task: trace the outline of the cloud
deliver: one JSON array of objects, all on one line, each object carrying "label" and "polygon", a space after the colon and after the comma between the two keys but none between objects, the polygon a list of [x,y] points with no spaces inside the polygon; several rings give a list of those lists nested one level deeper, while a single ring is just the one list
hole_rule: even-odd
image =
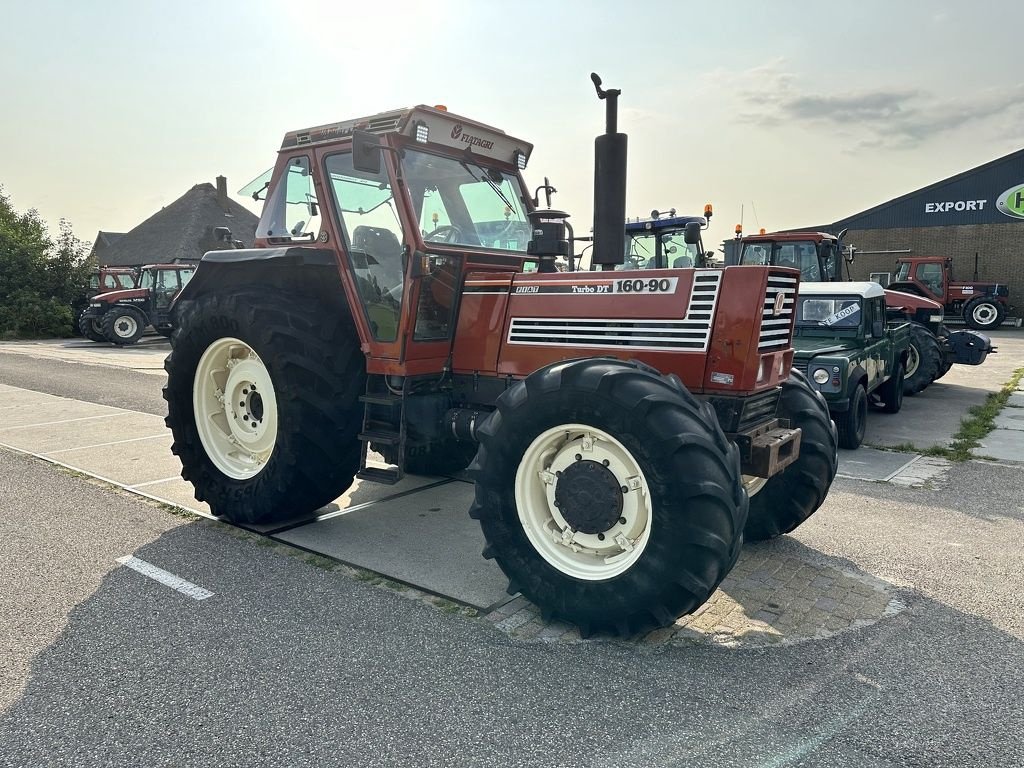
[{"label": "cloud", "polygon": [[798,125],[811,130],[840,131],[851,139],[856,149],[907,149],[933,138],[967,126],[982,128],[1001,137],[1013,136],[1024,116],[1024,85],[1007,88],[978,90],[950,97],[940,97],[928,91],[909,87],[885,87],[873,89],[842,89],[829,93],[817,93],[803,90],[797,76],[785,70],[785,59],[777,59],[762,66],[741,72],[715,72],[706,77],[706,83],[717,89],[726,88],[739,99],[738,119],[767,128]]}]

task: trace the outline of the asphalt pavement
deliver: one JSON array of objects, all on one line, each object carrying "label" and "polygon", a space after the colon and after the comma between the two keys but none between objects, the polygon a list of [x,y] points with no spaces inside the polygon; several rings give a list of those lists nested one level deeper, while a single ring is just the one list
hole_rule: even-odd
[{"label": "asphalt pavement", "polygon": [[[760,647],[644,643],[603,639],[559,643],[519,639],[470,611],[235,528],[186,516],[30,457],[0,452],[0,766],[238,765],[486,766],[1010,766],[1024,764],[1024,712],[1019,674],[1024,667],[1024,555],[1024,474],[1021,467],[978,462],[959,463],[917,489],[839,477],[823,509],[792,534],[752,550],[824,564],[886,583],[903,608],[868,625],[825,638]],[[135,410],[162,413],[162,401],[139,407],[160,388],[152,373],[108,372],[73,362],[17,368],[5,354],[0,357],[0,382]],[[168,573],[170,586],[120,563],[127,555]],[[213,594],[201,601],[181,590],[182,581]]]}]

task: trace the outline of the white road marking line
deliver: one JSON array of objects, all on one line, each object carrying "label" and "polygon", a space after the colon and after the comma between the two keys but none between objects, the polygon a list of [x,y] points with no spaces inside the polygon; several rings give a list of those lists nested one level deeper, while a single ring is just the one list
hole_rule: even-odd
[{"label": "white road marking line", "polygon": [[50,455],[82,450],[104,447],[121,444],[169,437],[170,433],[165,431],[164,433],[160,434],[114,441],[95,444],[74,448],[60,449],[47,452]]},{"label": "white road marking line", "polygon": [[159,582],[198,601],[211,597],[215,594],[188,581],[133,556],[125,556],[117,559],[117,562],[133,570]]},{"label": "white road marking line", "polygon": [[129,486],[129,489],[135,489],[167,482],[182,480],[181,475],[177,475],[157,480],[149,481],[136,484]]},{"label": "white road marking line", "polygon": [[127,415],[135,413],[136,412],[124,410],[126,411],[83,417],[54,421],[14,426],[4,428],[4,431],[11,431],[21,429],[25,429],[43,426],[57,425],[88,420],[92,420]]}]

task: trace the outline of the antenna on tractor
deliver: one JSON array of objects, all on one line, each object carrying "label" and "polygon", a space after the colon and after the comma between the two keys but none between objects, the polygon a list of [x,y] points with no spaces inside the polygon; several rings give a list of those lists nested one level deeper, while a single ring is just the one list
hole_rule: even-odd
[{"label": "antenna on tractor", "polygon": [[595,139],[594,228],[594,245],[591,262],[607,271],[625,262],[625,212],[627,136],[617,131],[617,101],[621,91],[617,89],[603,90],[601,77],[592,72],[591,77],[599,99],[606,101],[606,132]]}]

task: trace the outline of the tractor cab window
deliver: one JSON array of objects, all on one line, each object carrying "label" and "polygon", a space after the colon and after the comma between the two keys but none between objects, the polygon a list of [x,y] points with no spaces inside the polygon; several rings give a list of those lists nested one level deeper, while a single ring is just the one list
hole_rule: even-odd
[{"label": "tractor cab window", "polygon": [[746,243],[743,247],[740,264],[747,265],[765,266],[770,263],[771,249],[771,243]]},{"label": "tractor cab window", "polygon": [[99,288],[99,274],[91,274],[89,278],[89,288],[94,290]]},{"label": "tractor cab window", "polygon": [[904,281],[908,279],[910,271],[910,262],[901,262],[898,266],[898,270],[895,279],[897,281]]},{"label": "tractor cab window", "polygon": [[[661,233],[651,232],[628,233],[627,238],[627,250],[625,264],[616,266],[616,270],[627,269],[683,268],[696,266],[697,258],[697,246],[693,244],[686,244],[683,231]],[[660,266],[656,257],[659,239],[662,258]]]},{"label": "tractor cab window", "polygon": [[131,289],[135,287],[135,281],[132,275],[123,273],[115,275],[121,289]]},{"label": "tractor cab window", "polygon": [[819,282],[823,280],[818,263],[818,255],[815,243],[808,241],[776,243],[771,261],[773,265],[797,269],[801,270],[801,279],[806,281]]},{"label": "tractor cab window", "polygon": [[119,286],[116,280],[115,275],[107,273],[109,274],[104,275],[103,282],[103,288],[106,290],[116,290]]},{"label": "tractor cab window", "polygon": [[325,161],[329,185],[332,191],[346,250],[371,331],[378,341],[391,342],[396,340],[404,287],[404,276],[407,259],[407,250],[404,244],[404,232],[397,210],[386,168],[376,175],[354,170],[351,153],[329,155]]},{"label": "tractor cab window", "polygon": [[154,287],[154,270],[144,270],[141,275],[139,287],[148,290]]},{"label": "tractor cab window", "polygon": [[525,252],[532,233],[523,204],[524,194],[517,177],[479,164],[476,158],[457,159],[438,156],[415,150],[407,149],[403,161],[404,171],[424,242],[521,252]]},{"label": "tractor cab window", "polygon": [[917,269],[917,278],[922,283],[934,294],[939,295],[943,293],[942,285],[943,277],[941,264],[935,263],[925,263],[919,265]]},{"label": "tractor cab window", "polygon": [[310,160],[304,156],[290,158],[285,170],[264,206],[263,212],[256,233],[257,238],[313,239],[318,228],[312,224],[312,219],[318,215],[318,205],[310,169]]}]

